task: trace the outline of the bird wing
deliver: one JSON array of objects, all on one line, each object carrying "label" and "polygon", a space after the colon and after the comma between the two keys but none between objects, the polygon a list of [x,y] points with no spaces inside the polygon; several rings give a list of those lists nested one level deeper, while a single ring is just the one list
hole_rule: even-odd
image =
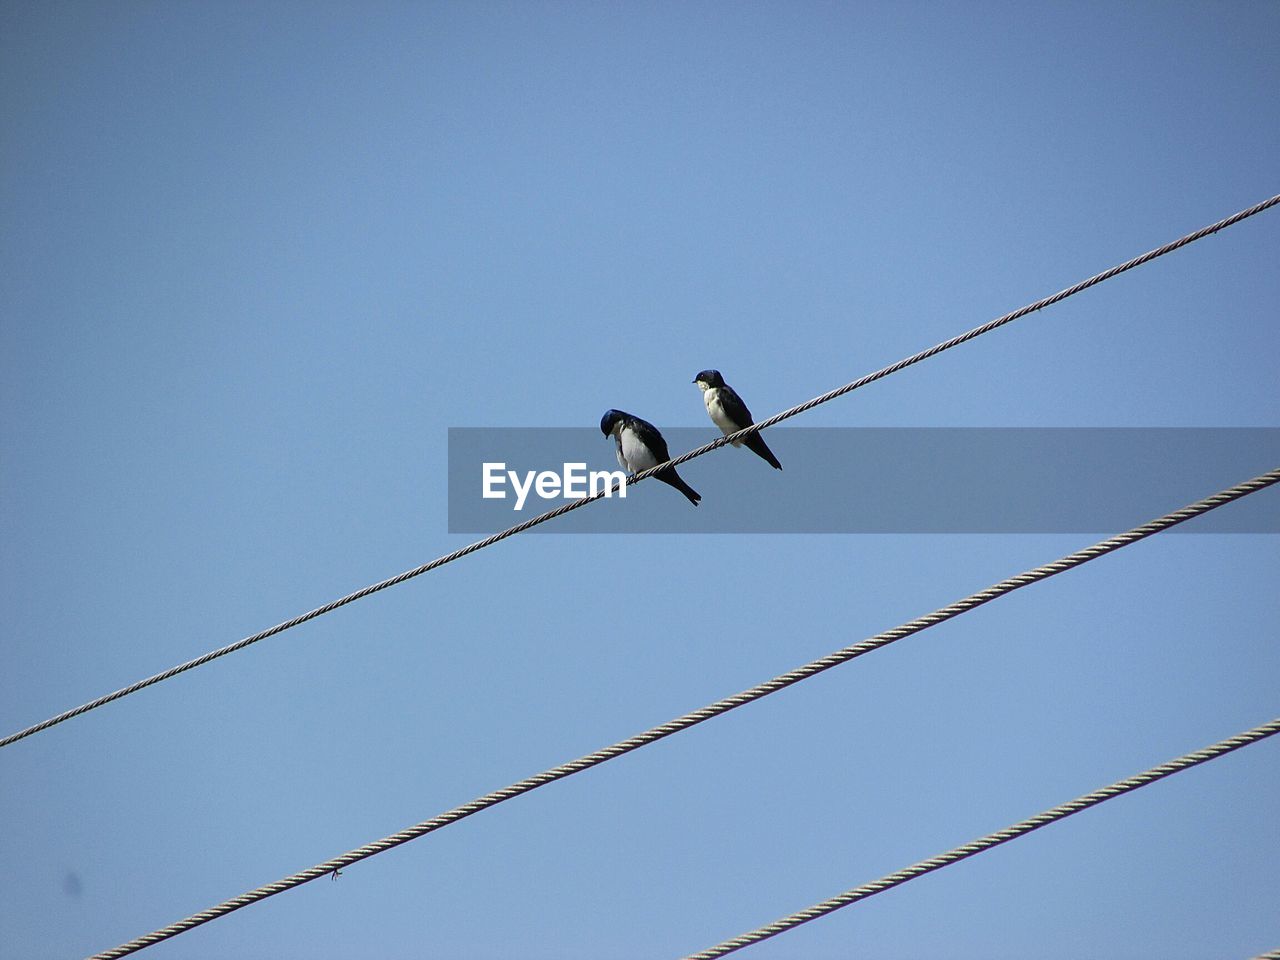
[{"label": "bird wing", "polygon": [[659,431],[650,423],[639,418],[633,418],[630,425],[631,429],[637,440],[647,448],[656,458],[653,465],[664,462],[670,459],[667,444]]},{"label": "bird wing", "polygon": [[727,385],[719,389],[719,399],[722,407],[727,416],[741,429],[753,424],[753,419],[749,410],[738,394]]}]

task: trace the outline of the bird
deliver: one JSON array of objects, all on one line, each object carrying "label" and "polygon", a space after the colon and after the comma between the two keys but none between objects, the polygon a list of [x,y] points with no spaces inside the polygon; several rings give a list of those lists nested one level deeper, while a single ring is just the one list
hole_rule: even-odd
[{"label": "bird", "polygon": [[[719,371],[712,369],[699,372],[692,381],[702,392],[705,405],[711,420],[727,436],[754,424],[751,413],[734,389],[727,385]],[[765,442],[760,433],[756,432],[743,439],[731,442],[734,447],[744,445],[775,468],[781,470],[782,466]]]},{"label": "bird", "polygon": [[[659,431],[651,423],[622,411],[610,408],[602,417],[600,427],[603,435],[614,437],[618,462],[629,473],[637,473],[671,460],[666,442]],[[655,478],[677,489],[696,507],[702,497],[680,477],[674,467],[668,467],[654,474]]]}]

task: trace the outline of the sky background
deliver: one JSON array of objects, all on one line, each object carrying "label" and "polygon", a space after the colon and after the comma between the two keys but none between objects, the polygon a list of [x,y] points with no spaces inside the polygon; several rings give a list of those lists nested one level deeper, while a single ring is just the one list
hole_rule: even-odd
[{"label": "sky background", "polygon": [[[609,406],[714,437],[691,377],[716,366],[764,418],[1277,193],[1280,5],[1264,4],[54,3],[0,5],[0,390],[0,733],[9,733],[453,550],[472,539],[446,533],[448,427],[592,427]],[[1049,535],[541,535],[514,539],[0,750],[0,955],[41,960],[103,950],[732,693],[1118,531]],[[1276,535],[1160,536],[1023,591],[719,719],[148,949],[166,958],[668,958],[692,952],[1280,714]],[[1255,745],[749,949],[754,958],[1243,958],[1280,945],[1280,738]],[[1280,426],[1279,211],[1272,211],[805,415],[796,426]],[[800,470],[782,427],[769,434],[782,474],[742,451],[719,450],[681,469],[712,511],[719,490],[749,483],[782,500]],[[631,495],[682,518],[694,510],[667,486],[646,481]],[[597,436],[593,466],[612,464],[611,443]]]}]

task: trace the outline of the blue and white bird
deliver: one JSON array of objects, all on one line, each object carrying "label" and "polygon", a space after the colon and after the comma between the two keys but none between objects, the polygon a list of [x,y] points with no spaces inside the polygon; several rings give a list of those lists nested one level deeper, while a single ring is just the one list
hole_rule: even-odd
[{"label": "blue and white bird", "polygon": [[[642,419],[615,409],[610,409],[603,415],[600,426],[603,435],[614,437],[618,462],[625,471],[632,474],[654,467],[671,459],[664,439],[656,427]],[[657,479],[677,489],[695,506],[700,502],[701,496],[681,479],[673,466],[652,475]]]},{"label": "blue and white bird", "polygon": [[[712,421],[727,436],[753,424],[752,415],[738,394],[726,383],[718,370],[705,370],[698,373],[693,381],[702,392],[705,406]],[[780,471],[782,466],[758,431],[741,440],[733,441],[732,446],[743,445]]]}]

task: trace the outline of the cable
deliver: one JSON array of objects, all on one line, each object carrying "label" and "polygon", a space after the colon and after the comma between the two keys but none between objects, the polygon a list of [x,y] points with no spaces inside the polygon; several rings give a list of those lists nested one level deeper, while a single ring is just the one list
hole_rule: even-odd
[{"label": "cable", "polygon": [[[628,484],[636,483],[671,465],[681,464],[827,402],[1059,301],[1237,223],[1280,203],[1279,194],[1228,217],[994,320],[730,435],[723,436],[670,461],[633,475],[626,480]],[[294,618],[156,674],[0,739],[0,748],[221,657],[244,648],[367,596],[425,573],[616,492],[615,487],[566,504],[415,568],[361,589]]]},{"label": "cable", "polygon": [[266,898],[301,885],[456,822],[502,802],[590,768],[769,695],[822,672],[966,612],[1013,591],[1065,571],[1279,482],[1280,472],[1277,468],[1109,539],[1003,581],[924,616],[847,647],[749,689],[580,758],[545,771],[488,794],[380,840],[374,841],[283,879],[255,889],[113,949],[96,955],[90,960],[114,960]]},{"label": "cable", "polygon": [[1122,273],[1148,262],[1254,215],[1280,203],[1280,194],[1218,222],[1132,259],[1056,293],[1005,315],[829,392],[730,435],[725,436],[663,464],[636,475],[636,479],[642,479],[668,466],[677,466],[720,446],[739,441],[748,436],[868,384],[1062,300]]},{"label": "cable", "polygon": [[1280,732],[1280,717],[1260,726],[1105,787],[927,860],[922,861],[877,880],[849,890],[834,897],[698,953],[687,956],[683,960],[712,960],[774,936],[920,876],[970,857],[1096,805]]}]

